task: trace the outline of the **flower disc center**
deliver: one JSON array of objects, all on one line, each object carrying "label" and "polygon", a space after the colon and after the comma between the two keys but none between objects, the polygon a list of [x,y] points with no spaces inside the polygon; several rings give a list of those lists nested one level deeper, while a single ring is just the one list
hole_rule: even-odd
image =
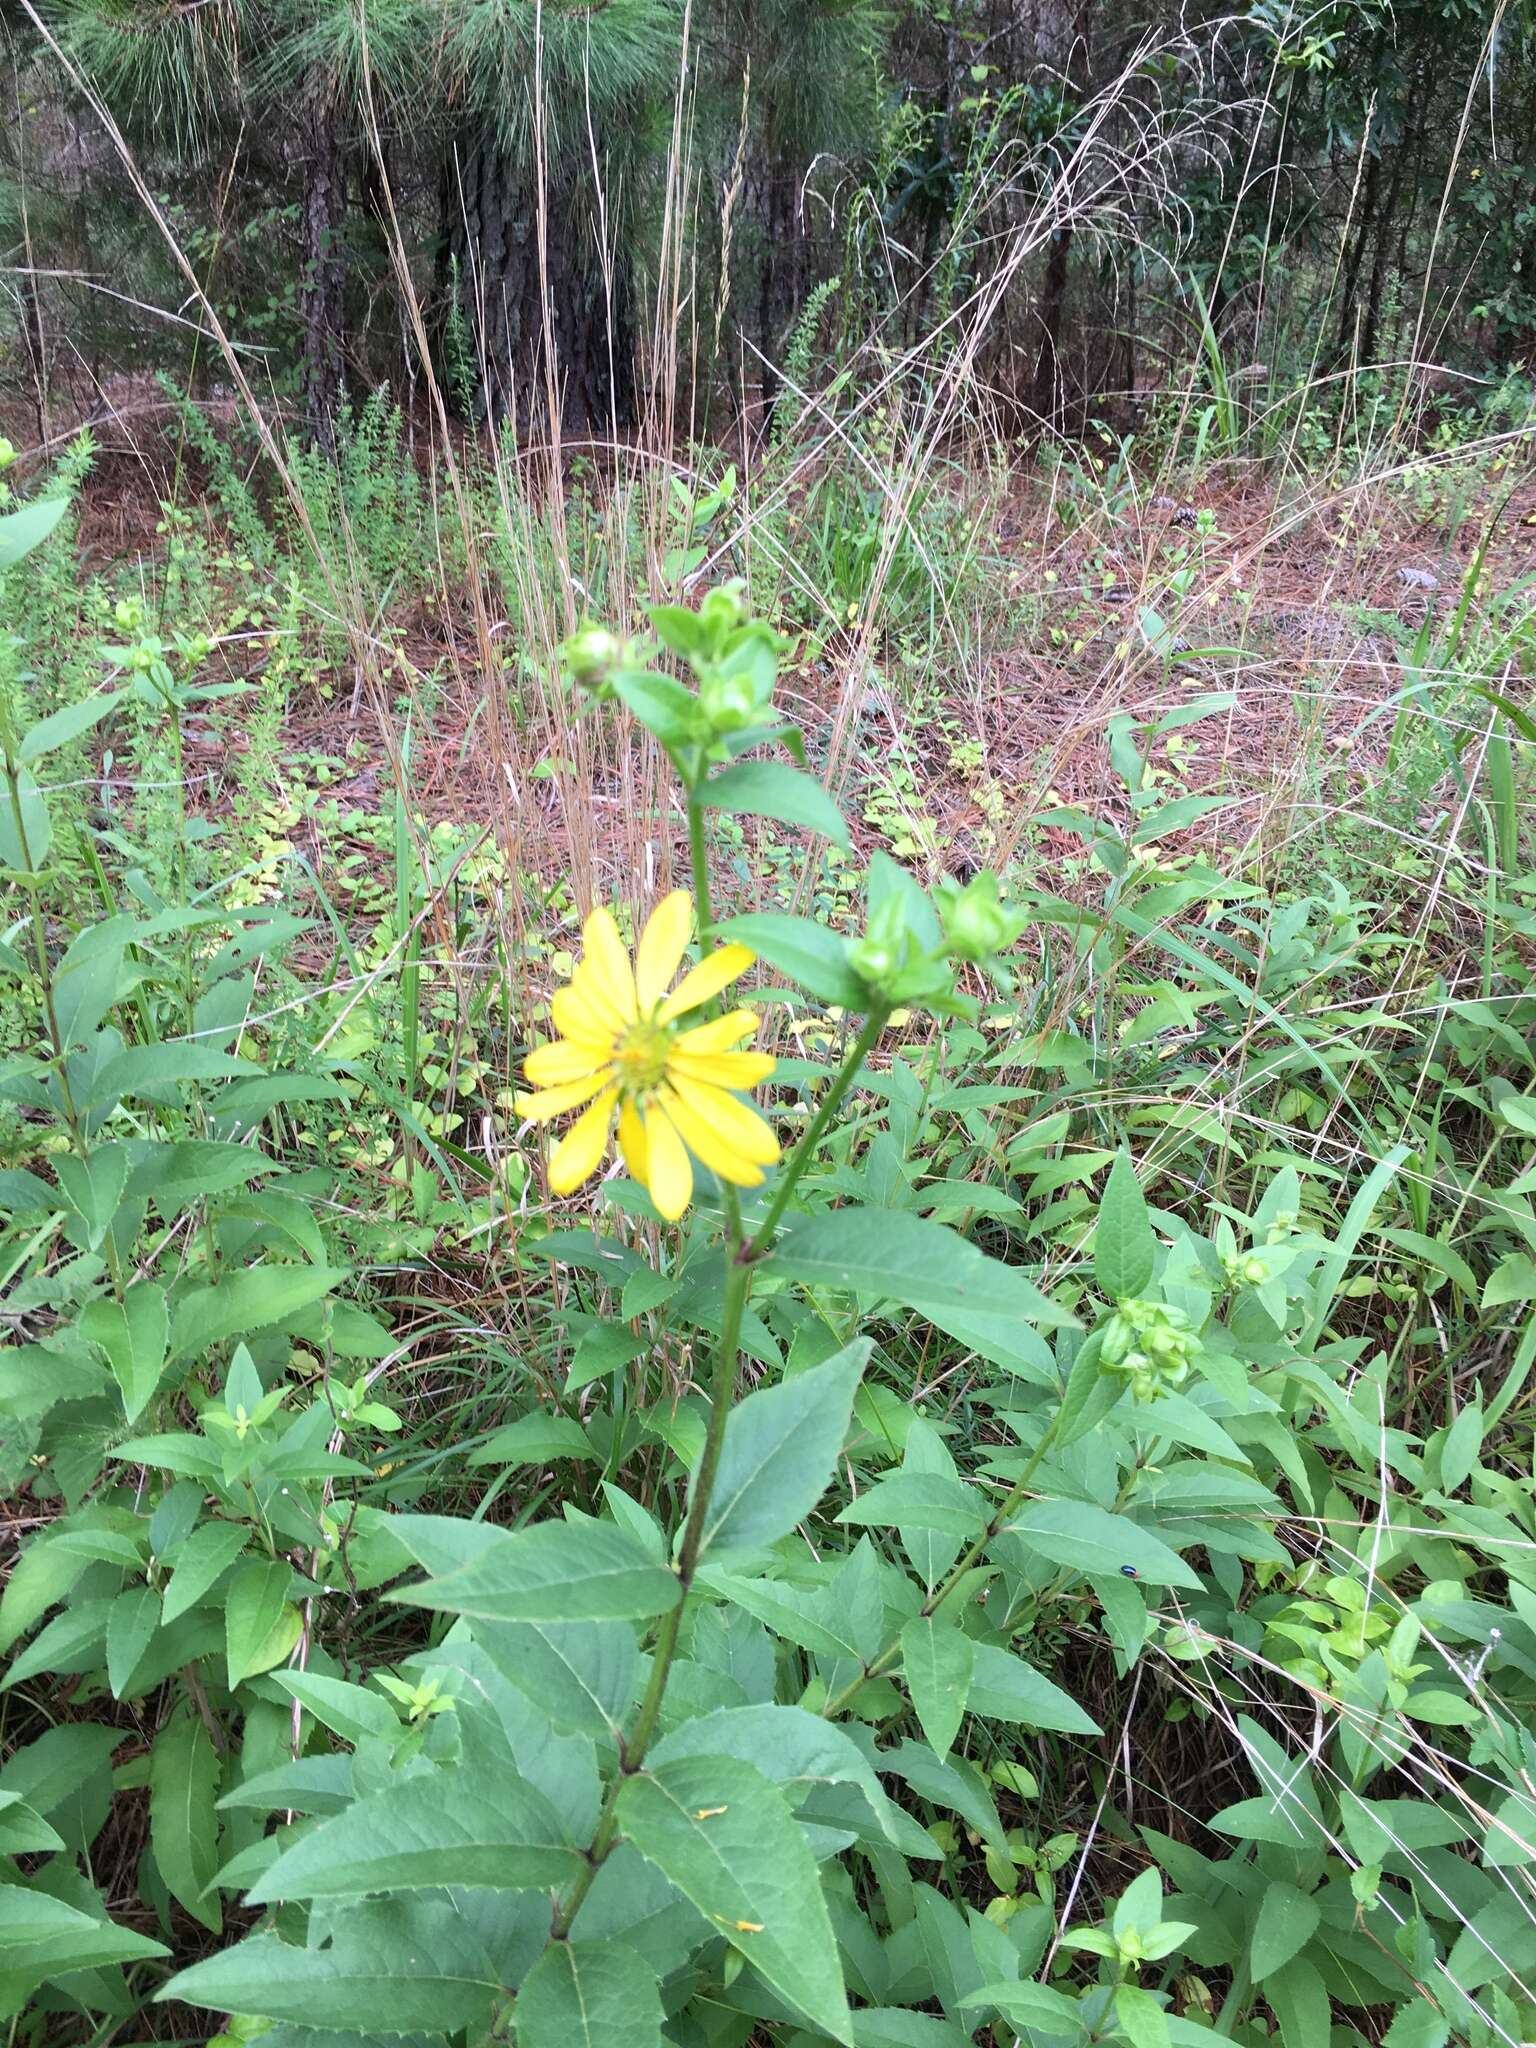
[{"label": "flower disc center", "polygon": [[648,1019],[641,1019],[629,1025],[616,1047],[615,1056],[621,1082],[633,1091],[647,1090],[659,1084],[664,1077],[673,1040],[673,1033],[669,1028]]}]

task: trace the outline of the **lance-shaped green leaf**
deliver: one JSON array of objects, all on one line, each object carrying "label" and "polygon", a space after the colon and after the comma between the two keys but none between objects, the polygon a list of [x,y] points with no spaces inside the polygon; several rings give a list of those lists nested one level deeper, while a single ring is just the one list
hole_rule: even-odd
[{"label": "lance-shaped green leaf", "polygon": [[949,1228],[899,1211],[851,1207],[797,1220],[787,1228],[770,1261],[774,1271],[807,1284],[837,1288],[870,1303],[888,1299],[909,1307],[977,1353],[1025,1379],[1055,1386],[1053,1365],[1040,1331],[1070,1323],[1072,1317],[1052,1303],[1016,1268],[991,1258]]},{"label": "lance-shaped green leaf", "polygon": [[916,1617],[903,1628],[900,1639],[903,1675],[923,1732],[939,1758],[946,1755],[955,1738],[968,1702],[974,1666],[974,1643],[960,1628],[926,1617]]},{"label": "lance-shaped green leaf", "polygon": [[498,1972],[478,1934],[463,1915],[441,1901],[377,1901],[339,1921],[328,1947],[302,1948],[264,1933],[209,1957],[172,1978],[155,1996],[220,2012],[259,2013],[273,2021],[357,2033],[361,2022],[371,2034],[440,2033],[483,2022],[501,1988]]},{"label": "lance-shaped green leaf", "polygon": [[221,1764],[201,1718],[188,1710],[173,1717],[156,1737],[150,1760],[150,1830],[156,1864],[168,1890],[194,1918],[216,1935],[222,1928],[222,1914],[217,1894],[209,1890],[219,1866],[217,1801]]},{"label": "lance-shaped green leaf", "polygon": [[0,1953],[7,1976],[42,1978],[169,1953],[159,1942],[94,1917],[48,1894],[15,1884],[0,1884]]},{"label": "lance-shaped green leaf", "polygon": [[420,1586],[398,1590],[387,1597],[406,1603],[493,1621],[625,1620],[649,1618],[669,1611],[681,1597],[677,1575],[656,1560],[632,1535],[610,1523],[551,1521],[517,1531],[497,1532],[499,1539],[456,1570]]},{"label": "lance-shaped green leaf", "polygon": [[106,1297],[87,1304],[77,1323],[82,1336],[102,1349],[121,1391],[127,1422],[134,1422],[156,1390],[165,1361],[168,1337],[168,1325],[164,1290],[156,1283],[142,1280],[128,1289],[121,1303]]},{"label": "lance-shaped green leaf", "polygon": [[871,1348],[870,1339],[857,1339],[823,1364],[792,1379],[751,1394],[730,1412],[705,1524],[700,1556],[759,1548],[788,1533],[815,1508],[827,1485],[848,1431],[854,1396]]},{"label": "lance-shaped green leaf", "polygon": [[519,1989],[514,2012],[518,2048],[662,2048],[662,2008],[655,1974],[634,1949],[618,1941],[566,1941],[548,1944]]},{"label": "lance-shaped green leaf", "polygon": [[581,1860],[551,1806],[536,1788],[505,1773],[472,1774],[452,1767],[389,1784],[324,1822],[280,1855],[249,1894],[252,1901],[347,1896],[382,1890],[408,1891],[458,1885],[510,1890],[541,1889],[565,1884],[575,1876]]},{"label": "lance-shaped green leaf", "polygon": [[1141,1296],[1154,1277],[1156,1245],[1146,1202],[1129,1155],[1121,1152],[1112,1167],[1102,1196],[1093,1240],[1095,1281],[1101,1293],[1111,1300]]},{"label": "lance-shaped green leaf", "polygon": [[780,762],[761,760],[739,761],[713,775],[703,786],[701,795],[704,806],[736,813],[764,816],[789,824],[805,826],[847,850],[849,843],[848,828],[836,803],[813,777]]},{"label": "lance-shaped green leaf", "polygon": [[1052,1498],[1030,1504],[1005,1525],[1006,1532],[1018,1536],[1049,1562],[1105,1578],[1121,1571],[1151,1584],[1201,1589],[1201,1581],[1193,1569],[1157,1537],[1126,1516],[1115,1515],[1091,1503]]},{"label": "lance-shaped green leaf", "polygon": [[622,1834],[642,1855],[660,1869],[777,1992],[835,2040],[852,2048],[853,2036],[836,1944],[814,1857],[780,1790],[751,1764],[729,1757],[684,1757],[626,1780],[615,1809]]}]

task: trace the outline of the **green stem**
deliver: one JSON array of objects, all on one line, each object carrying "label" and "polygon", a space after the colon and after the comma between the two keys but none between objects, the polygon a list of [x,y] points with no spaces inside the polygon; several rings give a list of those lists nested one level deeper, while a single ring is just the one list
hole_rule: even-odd
[{"label": "green stem", "polygon": [[807,1164],[884,1028],[890,1013],[888,1005],[873,1009],[838,1070],[819,1107],[782,1170],[769,1206],[748,1248],[749,1258],[759,1257],[767,1247]]},{"label": "green stem", "polygon": [[[999,1504],[984,1529],[918,1610],[917,1619],[930,1619],[943,1606],[1023,1502],[1032,1479],[1056,1435],[1060,1421],[1059,1407],[1015,1483]],[[886,1672],[899,1656],[899,1641],[893,1641],[865,1666],[861,1674],[823,1704],[821,1716],[831,1718],[845,1709],[864,1684]]]},{"label": "green stem", "polygon": [[751,1277],[738,1235],[730,1244],[720,1336],[711,1383],[711,1406],[703,1449],[691,1483],[689,1511],[676,1564],[680,1597],[662,1621],[653,1655],[649,1680],[635,1720],[620,1743],[620,1765],[611,1783],[582,1869],[555,1909],[551,1931],[552,1939],[564,1940],[617,1836],[616,1803],[624,1782],[640,1770],[658,1723],[668,1680],[676,1655],[684,1609],[696,1573],[727,1423],[734,1401],[740,1329]]}]

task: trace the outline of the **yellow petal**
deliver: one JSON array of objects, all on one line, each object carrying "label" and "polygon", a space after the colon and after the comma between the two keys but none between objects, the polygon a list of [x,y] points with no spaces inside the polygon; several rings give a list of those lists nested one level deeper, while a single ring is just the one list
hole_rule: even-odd
[{"label": "yellow petal", "polygon": [[532,1122],[545,1122],[589,1100],[603,1084],[604,1073],[598,1072],[560,1086],[517,1095],[515,1105],[519,1116]]},{"label": "yellow petal", "polygon": [[578,972],[583,987],[607,999],[625,1022],[632,1021],[636,1014],[636,992],[630,962],[611,913],[604,906],[598,906],[588,915],[583,927],[584,957]]},{"label": "yellow petal", "polygon": [[590,1177],[600,1163],[606,1143],[617,1091],[610,1088],[596,1098],[561,1140],[551,1157],[549,1169],[549,1185],[555,1194],[568,1194]]},{"label": "yellow petal", "polygon": [[689,971],[657,1013],[659,1022],[668,1022],[707,1001],[754,964],[756,956],[746,947],[738,944],[727,944],[709,955]]},{"label": "yellow petal", "polygon": [[566,1039],[607,1049],[623,1027],[623,1021],[611,1006],[595,998],[579,979],[573,979],[572,983],[556,991],[551,1001],[551,1017],[556,1028]]},{"label": "yellow petal", "polygon": [[548,1087],[583,1079],[597,1072],[606,1062],[605,1053],[582,1041],[556,1040],[539,1046],[529,1053],[523,1064],[525,1077],[537,1087]]},{"label": "yellow petal", "polygon": [[746,1158],[760,1164],[770,1164],[779,1157],[779,1148],[771,1128],[758,1113],[722,1089],[669,1070],[668,1079],[675,1091],[693,1111],[711,1125],[723,1143]]},{"label": "yellow petal", "polygon": [[761,1020],[758,1012],[741,1008],[680,1032],[674,1042],[678,1049],[691,1054],[729,1050],[756,1032]]},{"label": "yellow petal", "polygon": [[677,1220],[685,1211],[692,1196],[693,1176],[688,1154],[675,1127],[660,1108],[652,1105],[645,1110],[644,1124],[647,1158],[646,1184],[658,1210],[669,1220]]},{"label": "yellow petal", "polygon": [[631,1176],[643,1186],[647,1183],[648,1173],[647,1168],[648,1156],[644,1128],[639,1115],[631,1100],[625,1099],[620,1106],[618,1122],[618,1140],[621,1152]]},{"label": "yellow petal", "polygon": [[761,1168],[726,1144],[715,1130],[673,1091],[664,1091],[659,1098],[669,1117],[691,1151],[719,1177],[740,1186],[753,1187],[761,1185],[764,1177]]},{"label": "yellow petal", "polygon": [[641,935],[636,955],[635,976],[640,1014],[648,1015],[662,999],[682,961],[692,929],[693,915],[692,899],[686,890],[677,890],[662,899],[652,912]]},{"label": "yellow petal", "polygon": [[777,1063],[772,1055],[754,1051],[718,1052],[701,1055],[690,1055],[674,1049],[668,1061],[668,1074],[680,1073],[690,1079],[730,1090],[751,1090],[772,1076]]}]

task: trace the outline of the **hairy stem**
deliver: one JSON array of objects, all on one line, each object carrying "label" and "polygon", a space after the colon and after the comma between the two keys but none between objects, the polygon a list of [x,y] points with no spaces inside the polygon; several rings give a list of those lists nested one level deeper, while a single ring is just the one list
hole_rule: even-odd
[{"label": "hairy stem", "polygon": [[759,1257],[767,1247],[804,1170],[887,1022],[890,1007],[883,1005],[872,1010],[838,1070],[817,1111],[782,1170],[766,1212],[748,1248],[748,1257]]}]

